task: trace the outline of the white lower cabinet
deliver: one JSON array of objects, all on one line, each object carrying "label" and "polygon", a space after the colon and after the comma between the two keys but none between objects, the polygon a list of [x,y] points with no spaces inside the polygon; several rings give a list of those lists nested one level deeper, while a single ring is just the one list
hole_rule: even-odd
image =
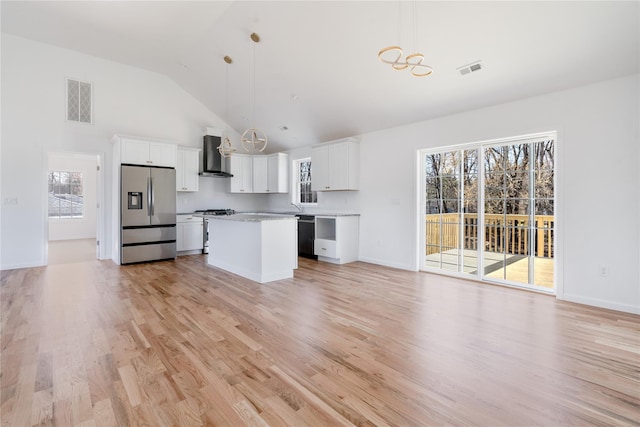
[{"label": "white lower cabinet", "polygon": [[192,252],[202,251],[203,245],[203,219],[199,217],[195,217],[191,215],[177,215],[177,219],[176,248],[177,252]]},{"label": "white lower cabinet", "polygon": [[337,246],[335,240],[321,239],[316,239],[314,246],[316,252],[315,255],[322,256],[332,258],[338,258]]},{"label": "white lower cabinet", "polygon": [[359,252],[359,218],[356,214],[346,216],[316,216],[315,221],[315,230],[314,253],[318,256],[318,260],[338,264],[342,264],[357,261]]}]

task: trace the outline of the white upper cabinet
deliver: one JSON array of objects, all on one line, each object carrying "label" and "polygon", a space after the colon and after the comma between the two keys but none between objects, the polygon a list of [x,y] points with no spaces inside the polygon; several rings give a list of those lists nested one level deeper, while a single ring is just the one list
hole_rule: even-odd
[{"label": "white upper cabinet", "polygon": [[359,146],[357,141],[350,139],[342,141],[329,143],[318,146],[312,147],[312,191],[320,191],[358,190],[359,186]]},{"label": "white upper cabinet", "polygon": [[268,162],[267,192],[272,193],[288,193],[289,188],[288,185],[288,155],[285,153],[278,153],[267,156]]},{"label": "white upper cabinet", "polygon": [[153,141],[141,138],[123,137],[116,136],[115,138],[120,144],[120,163],[153,166],[176,167],[177,157],[177,145],[173,143]]},{"label": "white upper cabinet", "polygon": [[199,177],[199,155],[200,149],[185,147],[178,147],[177,152],[176,177],[176,191],[187,191],[194,192],[198,191]]},{"label": "white upper cabinet", "polygon": [[267,156],[253,156],[253,193],[268,193],[268,178],[269,174],[268,165],[268,160]]},{"label": "white upper cabinet", "polygon": [[288,155],[284,153],[277,153],[270,155],[253,155],[234,154],[227,160],[229,165],[230,173],[234,175],[231,179],[230,188],[230,192],[235,193],[288,193]]},{"label": "white upper cabinet", "polygon": [[253,193],[253,156],[249,155],[238,154],[234,154],[227,159],[229,166],[229,171],[233,176],[230,180],[230,193]]}]

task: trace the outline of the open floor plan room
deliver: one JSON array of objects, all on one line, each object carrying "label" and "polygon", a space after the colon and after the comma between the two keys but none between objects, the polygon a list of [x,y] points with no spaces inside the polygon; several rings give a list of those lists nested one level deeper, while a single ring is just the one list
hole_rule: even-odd
[{"label": "open floor plan room", "polygon": [[195,255],[172,261],[119,266],[110,261],[93,261],[2,272],[2,423],[11,426],[52,425],[182,425],[404,425],[528,425],[639,425],[639,415],[638,316],[556,300],[546,295],[436,275],[399,270],[360,262],[335,265],[300,258],[295,277],[262,285],[207,265],[205,256]]}]

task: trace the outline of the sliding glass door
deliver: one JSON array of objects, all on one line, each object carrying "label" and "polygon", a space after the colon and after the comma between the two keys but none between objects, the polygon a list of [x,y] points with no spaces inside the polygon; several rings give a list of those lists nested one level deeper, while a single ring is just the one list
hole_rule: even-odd
[{"label": "sliding glass door", "polygon": [[553,275],[554,268],[553,253],[555,220],[554,215],[554,158],[555,134],[549,134],[534,138],[477,144],[454,150],[432,150],[423,152],[424,165],[425,249],[423,269],[474,276],[480,279],[548,290],[554,290]]},{"label": "sliding glass door", "polygon": [[426,208],[425,223],[427,239],[425,265],[433,268],[464,273],[475,274],[478,267],[477,235],[478,177],[477,149],[471,149],[429,154],[425,156],[425,188],[426,192],[425,203]]}]

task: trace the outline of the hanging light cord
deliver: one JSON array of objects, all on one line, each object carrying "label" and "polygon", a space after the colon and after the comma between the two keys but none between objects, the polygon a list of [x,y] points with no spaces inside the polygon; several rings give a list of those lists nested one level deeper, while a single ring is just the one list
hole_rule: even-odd
[{"label": "hanging light cord", "polygon": [[254,42],[253,45],[253,126],[251,127],[255,128],[256,108],[256,78],[255,80],[256,72],[256,42]]},{"label": "hanging light cord", "polygon": [[[253,50],[253,125],[244,132],[241,136],[241,143],[244,149],[249,152],[248,146],[251,146],[255,150],[262,152],[266,149],[268,139],[266,135],[262,130],[255,128],[256,116],[256,48],[255,46],[260,40],[259,34],[253,33],[249,36],[254,43]],[[262,147],[258,149],[257,145],[259,146],[261,143]]]},{"label": "hanging light cord", "polygon": [[226,69],[227,73],[226,77],[227,89],[225,97],[226,101],[226,106],[224,114],[225,114],[225,123],[227,126],[227,136],[229,136],[229,64],[227,64],[227,68]]},{"label": "hanging light cord", "polygon": [[418,44],[417,29],[418,25],[417,24],[417,5],[415,0],[413,2],[413,14],[414,40],[414,52],[419,52]]}]

